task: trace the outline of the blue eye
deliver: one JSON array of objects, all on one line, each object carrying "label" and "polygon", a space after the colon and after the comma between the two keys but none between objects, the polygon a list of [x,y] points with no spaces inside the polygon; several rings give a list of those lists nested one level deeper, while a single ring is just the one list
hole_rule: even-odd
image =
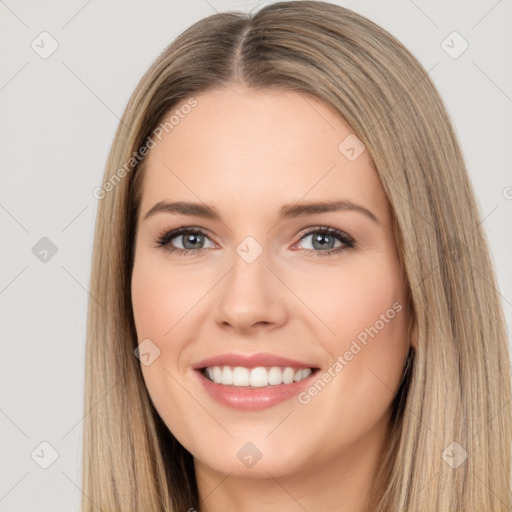
[{"label": "blue eye", "polygon": [[[203,247],[199,247],[204,241],[206,239],[210,240],[202,231],[185,227],[183,228],[179,228],[163,234],[156,241],[159,247],[167,247],[167,250],[178,255],[196,255]],[[181,247],[175,247],[170,242],[175,239],[182,239]]]},{"label": "blue eye", "polygon": [[[197,254],[202,250],[208,248],[202,245],[208,241],[213,245],[210,239],[202,230],[188,227],[184,227],[162,233],[155,241],[158,247],[164,247],[170,252],[178,256],[192,256]],[[338,253],[354,247],[355,243],[354,239],[344,232],[337,229],[325,226],[319,226],[312,229],[300,238],[300,243],[312,236],[312,249],[305,249],[306,253],[316,256],[325,256]],[[172,241],[181,239],[180,246],[176,247]]]},{"label": "blue eye", "polygon": [[[313,249],[306,249],[308,253],[314,253],[314,256],[324,256],[339,253],[349,248],[353,248],[355,244],[354,239],[345,233],[337,229],[328,227],[316,227],[301,237],[300,242],[312,236],[312,245]],[[338,241],[339,245],[336,245],[336,241]]]}]

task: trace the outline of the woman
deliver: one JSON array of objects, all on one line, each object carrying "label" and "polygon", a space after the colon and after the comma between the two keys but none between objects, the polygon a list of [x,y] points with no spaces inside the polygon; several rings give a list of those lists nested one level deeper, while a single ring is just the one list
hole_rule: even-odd
[{"label": "woman", "polygon": [[505,328],[490,260],[464,162],[446,110],[426,71],[396,39],[375,24],[345,8],[321,2],[277,2],[252,15],[218,14],[197,22],[174,41],[152,65],[131,97],[115,137],[101,188],[92,269],[88,335],[84,443],[83,509],[175,511],[259,510],[442,511],[506,511],[512,506],[510,490],[511,464],[510,370]]}]

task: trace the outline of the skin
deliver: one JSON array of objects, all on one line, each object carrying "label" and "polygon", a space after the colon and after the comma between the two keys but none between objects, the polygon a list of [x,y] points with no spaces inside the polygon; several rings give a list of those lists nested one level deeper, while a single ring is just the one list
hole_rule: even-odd
[{"label": "skin", "polygon": [[[317,510],[362,512],[384,442],[390,415],[390,405],[400,383],[409,346],[406,290],[394,238],[388,201],[367,150],[351,162],[337,147],[353,131],[337,113],[314,97],[290,91],[269,90],[254,92],[240,85],[197,94],[198,105],[148,153],[135,247],[132,287],[133,310],[139,342],[148,338],[160,349],[160,356],[141,370],[154,406],[172,433],[194,457],[202,511],[276,511]],[[326,371],[363,330],[375,324],[395,302],[403,307],[367,343],[308,404],[300,404],[296,397],[261,411],[236,411],[214,401],[204,390],[192,366],[200,360],[228,352],[244,354],[266,352],[307,362]],[[278,210],[283,204],[337,200],[350,201],[371,211],[379,221],[353,210],[320,213],[277,221]],[[179,256],[154,243],[160,234],[184,226],[202,229],[207,237],[194,243],[201,249],[196,255]],[[304,231],[320,226],[336,227],[353,237],[357,245],[327,256]],[[159,201],[191,201],[215,205],[222,220],[162,212],[144,219],[145,214]],[[249,265],[235,249],[249,235],[263,248],[263,253]],[[250,440],[263,455],[253,467],[245,467],[236,454]],[[170,244],[183,250],[184,236],[176,236]],[[334,249],[344,245],[336,239]]]}]

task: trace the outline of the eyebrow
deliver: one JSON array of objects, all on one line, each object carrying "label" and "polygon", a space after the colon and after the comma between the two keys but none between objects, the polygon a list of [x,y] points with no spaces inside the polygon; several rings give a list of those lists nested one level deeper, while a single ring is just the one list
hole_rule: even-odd
[{"label": "eyebrow", "polygon": [[[353,203],[347,200],[334,200],[322,202],[309,202],[284,205],[279,209],[278,221],[299,217],[329,212],[350,211],[355,211],[364,215],[376,223],[380,224],[378,217],[365,207]],[[158,213],[174,213],[183,215],[199,217],[207,219],[221,219],[220,215],[216,208],[210,205],[192,202],[186,202],[182,201],[174,202],[159,201],[144,215],[143,221]]]}]

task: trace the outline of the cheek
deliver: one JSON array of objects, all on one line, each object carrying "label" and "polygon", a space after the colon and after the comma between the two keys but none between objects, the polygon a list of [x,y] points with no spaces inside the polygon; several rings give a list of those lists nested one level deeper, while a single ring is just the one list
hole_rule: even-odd
[{"label": "cheek", "polygon": [[377,329],[386,333],[392,343],[398,340],[402,327],[402,320],[407,315],[403,312],[399,313],[397,309],[405,310],[405,287],[401,280],[400,269],[394,259],[374,258],[374,261],[362,261],[359,265],[341,266],[335,272],[330,269],[323,273],[303,274],[295,287],[298,295],[307,298],[307,305],[319,320],[318,332],[323,334],[322,339],[328,343],[331,353],[339,354],[346,344],[359,336],[364,341],[366,329],[377,324]]},{"label": "cheek", "polygon": [[[179,383],[183,379],[179,374],[180,355],[186,346],[187,338],[183,331],[189,319],[187,313],[196,301],[199,290],[189,283],[176,272],[173,273],[148,259],[140,258],[134,265],[131,284],[132,304],[136,330],[139,344],[146,339],[150,340],[158,355],[147,365],[141,361],[141,369],[143,378],[151,400],[158,413],[171,431],[186,431],[186,426],[190,420],[186,412],[189,406],[190,397]],[[182,411],[184,414],[176,414],[175,411]]]},{"label": "cheek", "polygon": [[169,403],[169,392],[178,402],[182,397],[185,401],[190,399],[173,378],[183,379],[183,373],[189,370],[180,365],[190,347],[190,340],[198,337],[197,329],[201,322],[195,322],[195,316],[201,312],[200,308],[195,307],[211,287],[217,277],[199,272],[191,266],[177,270],[172,268],[164,258],[156,257],[141,250],[137,256],[132,273],[131,286],[132,305],[138,344],[148,339],[156,346],[157,357],[148,365],[141,364],[141,368],[146,385],[155,406],[159,409]]},{"label": "cheek", "polygon": [[[187,313],[183,309],[184,301],[183,296],[188,288],[179,285],[169,272],[163,271],[146,259],[141,257],[135,264],[132,276],[131,288],[133,312],[138,341],[138,343],[144,343],[151,348],[152,357],[151,364],[145,364],[141,359],[141,368],[146,385],[153,401],[158,402],[159,390],[168,376],[165,370],[173,373],[181,350],[180,339],[176,334],[180,319]],[[167,342],[172,339],[172,343]]]},{"label": "cheek", "polygon": [[172,270],[169,266],[150,258],[141,258],[134,266],[131,287],[133,311],[139,342],[143,337],[155,338],[155,344],[171,335],[171,331],[187,316],[187,321],[192,313],[191,308],[208,289],[209,279],[194,272]]},{"label": "cheek", "polygon": [[303,293],[307,293],[308,305],[323,322],[324,326],[320,325],[319,331],[323,332],[322,344],[332,358],[329,365],[331,377],[325,376],[329,383],[318,393],[312,389],[313,395],[323,396],[312,400],[320,410],[323,399],[343,405],[337,412],[331,411],[325,414],[329,416],[338,414],[345,418],[345,412],[349,409],[353,420],[358,417],[362,424],[366,424],[385,412],[398,388],[403,372],[403,366],[409,347],[408,333],[409,315],[406,305],[405,286],[401,279],[400,270],[395,260],[376,262],[371,265],[352,266],[349,270],[332,273],[320,280],[315,276],[315,286],[307,282],[303,283]]}]

